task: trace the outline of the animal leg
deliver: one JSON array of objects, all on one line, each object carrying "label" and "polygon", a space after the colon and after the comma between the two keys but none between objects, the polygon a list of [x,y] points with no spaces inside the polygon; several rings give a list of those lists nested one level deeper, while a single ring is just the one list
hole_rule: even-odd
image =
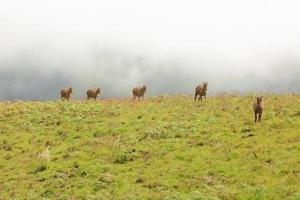
[{"label": "animal leg", "polygon": [[262,114],[259,114],[258,119],[259,122],[261,122],[261,120]]},{"label": "animal leg", "polygon": [[257,114],[255,112],[255,122],[257,122]]}]

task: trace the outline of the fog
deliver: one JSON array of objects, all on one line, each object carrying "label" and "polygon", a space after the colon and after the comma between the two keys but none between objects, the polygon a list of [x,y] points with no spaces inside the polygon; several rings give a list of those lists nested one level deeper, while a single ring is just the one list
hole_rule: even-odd
[{"label": "fog", "polygon": [[264,0],[244,1],[231,0],[193,1],[139,1],[135,0],[123,1],[40,1],[34,0],[22,1],[13,0],[0,3],[0,99],[32,99],[43,100],[59,98],[59,90],[64,87],[73,86],[75,98],[84,98],[86,89],[94,87],[101,87],[103,91],[102,98],[130,96],[132,87],[146,84],[149,89],[147,95],[183,94],[192,95],[196,86],[205,81],[209,82],[209,96],[221,92],[237,92],[243,93],[252,92],[300,92],[300,25],[298,21],[300,14],[297,9],[300,5],[297,1]]}]

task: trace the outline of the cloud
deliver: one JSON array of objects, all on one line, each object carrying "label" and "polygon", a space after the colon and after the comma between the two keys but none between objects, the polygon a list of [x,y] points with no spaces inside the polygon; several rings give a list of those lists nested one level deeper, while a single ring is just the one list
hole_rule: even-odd
[{"label": "cloud", "polygon": [[[214,62],[210,59],[188,61],[177,57],[159,57],[128,53],[120,50],[108,49],[94,46],[78,52],[67,53],[62,51],[52,52],[56,48],[48,49],[47,53],[34,53],[41,51],[27,52],[23,53],[19,52],[18,56],[12,57],[3,61],[0,70],[0,99],[58,99],[60,89],[69,86],[74,87],[74,98],[85,98],[85,90],[91,87],[101,87],[103,90],[103,97],[126,97],[130,96],[132,87],[145,84],[149,87],[149,95],[178,94],[185,94],[192,95],[197,84],[207,81],[209,82],[209,94],[212,95],[218,91],[263,92],[300,92],[300,86],[299,76],[300,72],[300,60],[296,57],[286,56],[278,57],[271,62],[259,67],[252,67],[240,68],[235,66],[242,64],[228,61],[224,61],[221,67],[219,65],[220,61]],[[253,65],[260,62],[256,61]]]}]

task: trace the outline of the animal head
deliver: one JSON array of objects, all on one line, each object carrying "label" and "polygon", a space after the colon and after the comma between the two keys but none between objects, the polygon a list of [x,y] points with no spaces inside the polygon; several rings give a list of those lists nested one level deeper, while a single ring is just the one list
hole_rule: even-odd
[{"label": "animal head", "polygon": [[145,85],[142,87],[142,91],[145,92],[146,92],[147,87]]},{"label": "animal head", "polygon": [[263,96],[259,96],[261,97],[256,97],[257,102],[258,104],[262,103],[263,99]]},{"label": "animal head", "polygon": [[207,89],[208,85],[208,82],[204,82],[203,85],[204,89]]},{"label": "animal head", "polygon": [[72,94],[73,90],[72,91],[72,87],[69,87],[70,94]]},{"label": "animal head", "polygon": [[99,94],[100,94],[100,90],[101,92],[100,88],[97,88],[96,93]]}]

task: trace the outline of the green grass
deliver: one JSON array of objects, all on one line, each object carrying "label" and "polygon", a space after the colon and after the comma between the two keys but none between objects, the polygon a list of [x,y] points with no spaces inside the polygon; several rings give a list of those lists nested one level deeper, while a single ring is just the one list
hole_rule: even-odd
[{"label": "green grass", "polygon": [[148,98],[143,102],[133,102],[128,99],[122,100],[77,101],[67,102],[54,101],[44,102],[0,102],[0,199],[167,199],[231,199],[259,200],[274,199],[300,200],[300,96],[286,95],[278,96],[266,95],[263,122],[255,124],[251,107],[254,98],[250,95],[243,97],[209,97],[206,102],[194,102],[192,97],[179,96],[175,97],[167,96]]}]

